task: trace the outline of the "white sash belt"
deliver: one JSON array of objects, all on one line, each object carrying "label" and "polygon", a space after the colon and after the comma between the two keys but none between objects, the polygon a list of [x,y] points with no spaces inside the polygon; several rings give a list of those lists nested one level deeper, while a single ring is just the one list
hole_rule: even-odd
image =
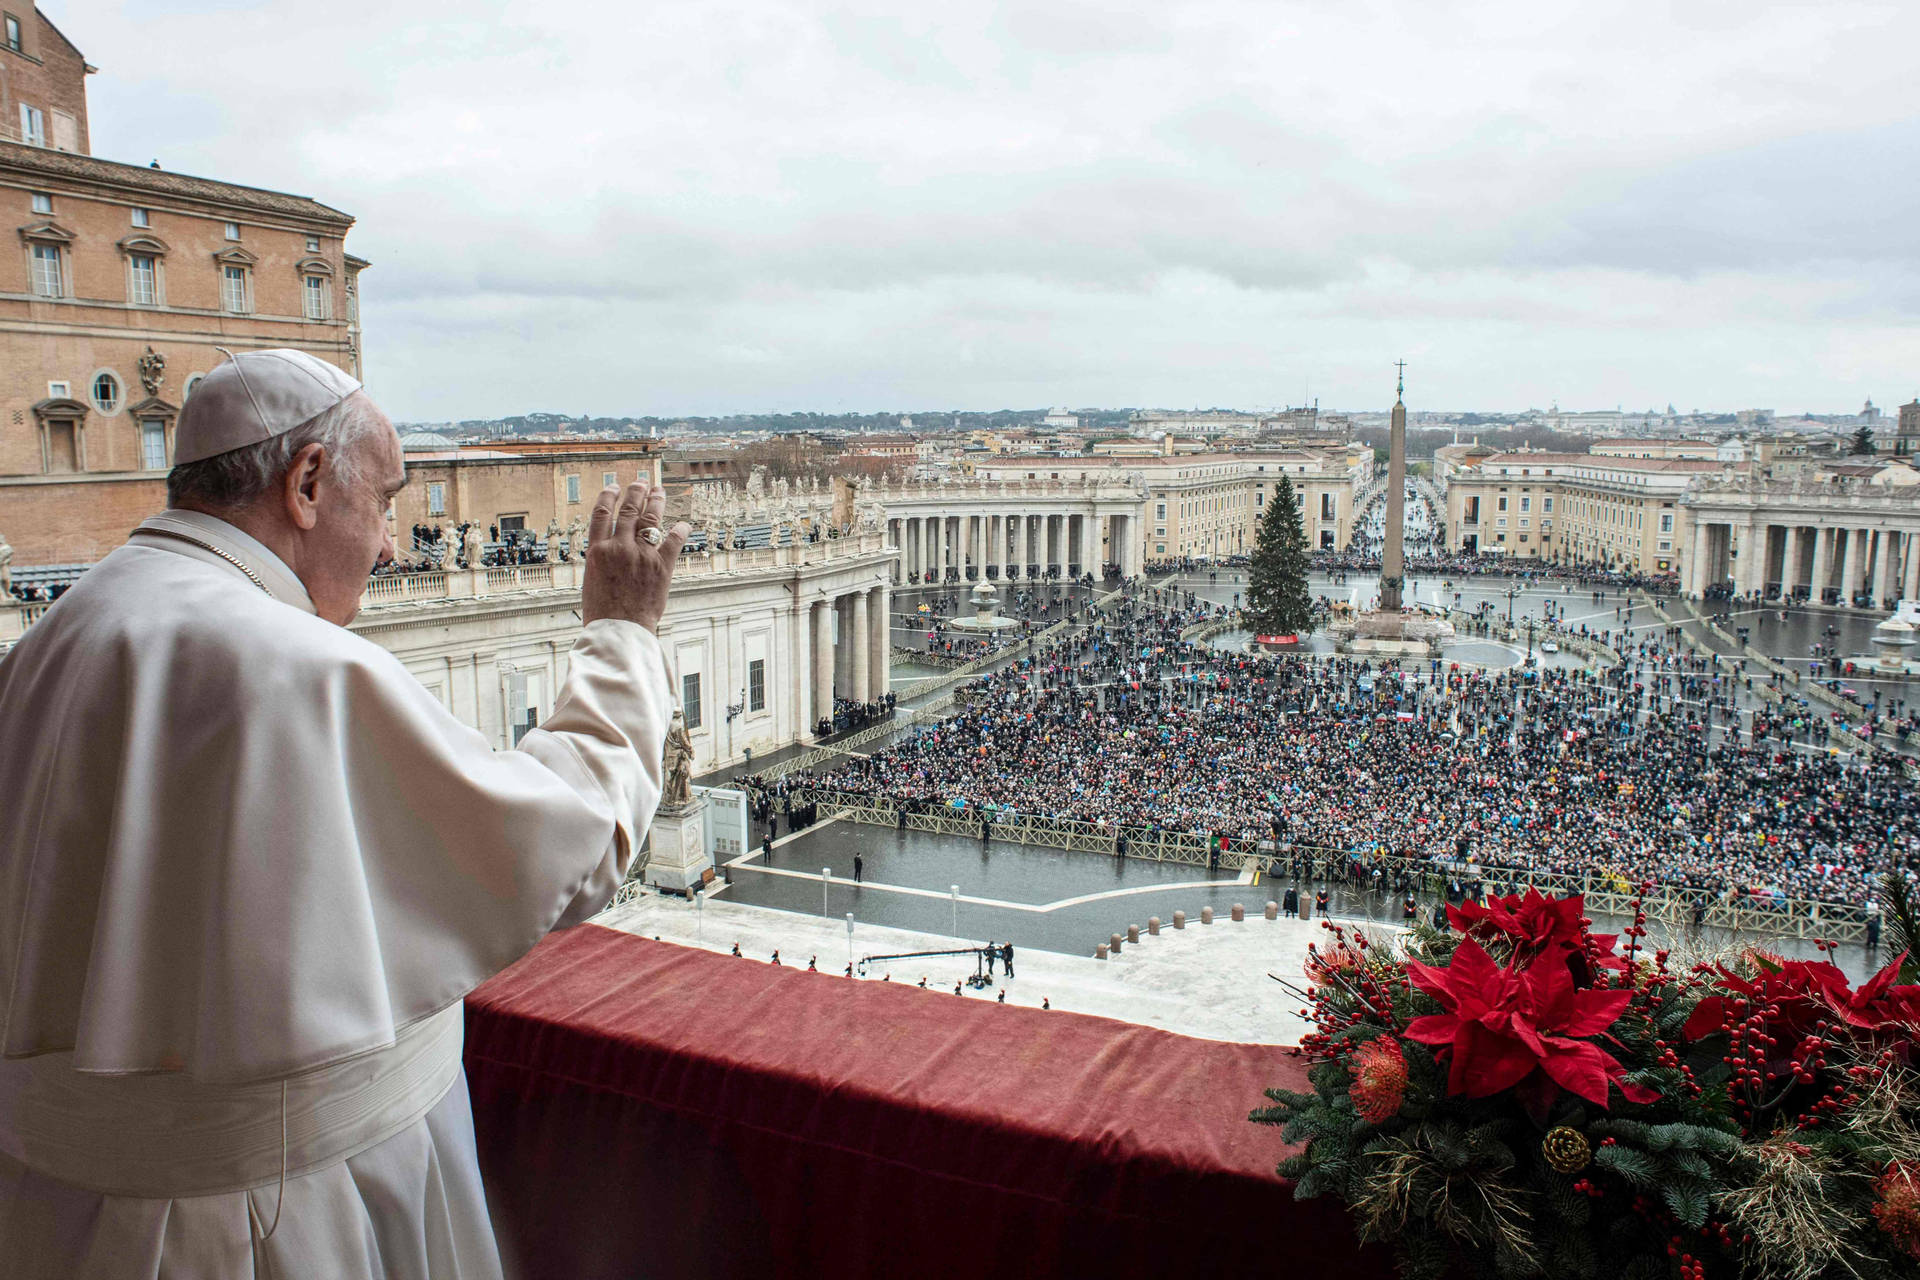
[{"label": "white sash belt", "polygon": [[209,1195],[255,1187],[341,1161],[384,1140],[421,1118],[446,1094],[460,1071],[464,1032],[463,1005],[459,1002],[404,1029],[393,1047],[287,1078],[235,1086],[201,1084],[175,1074],[108,1076],[75,1072],[66,1053],[0,1063],[0,1150],[47,1177],[103,1194],[155,1198]]}]

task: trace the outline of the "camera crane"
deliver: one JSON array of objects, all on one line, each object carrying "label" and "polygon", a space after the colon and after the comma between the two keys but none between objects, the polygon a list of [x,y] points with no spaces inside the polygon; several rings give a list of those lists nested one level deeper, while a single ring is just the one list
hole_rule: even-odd
[{"label": "camera crane", "polygon": [[987,973],[989,947],[982,946],[947,950],[936,950],[863,956],[857,963],[856,970],[860,976],[865,976],[873,963],[898,959],[972,955],[976,960],[976,973],[965,980],[968,987],[985,988],[994,985]]}]

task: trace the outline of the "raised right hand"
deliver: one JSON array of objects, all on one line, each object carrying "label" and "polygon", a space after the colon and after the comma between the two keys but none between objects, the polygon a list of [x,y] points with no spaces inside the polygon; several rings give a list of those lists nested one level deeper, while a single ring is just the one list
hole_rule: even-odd
[{"label": "raised right hand", "polygon": [[597,497],[590,521],[582,613],[586,623],[605,618],[633,621],[654,632],[666,606],[672,572],[691,528],[684,522],[678,523],[654,545],[647,540],[647,531],[660,529],[664,515],[664,493],[642,478],[627,487],[624,494],[610,486]]}]

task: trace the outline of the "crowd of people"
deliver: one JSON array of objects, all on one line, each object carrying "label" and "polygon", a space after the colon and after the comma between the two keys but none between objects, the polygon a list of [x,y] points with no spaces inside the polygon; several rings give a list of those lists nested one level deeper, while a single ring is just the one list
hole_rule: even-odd
[{"label": "crowd of people", "polygon": [[836,696],[831,718],[822,718],[815,726],[816,736],[824,737],[836,732],[856,730],[892,717],[896,704],[896,694],[888,692],[875,699],[864,701]]},{"label": "crowd of people", "polygon": [[849,759],[818,776],[788,775],[777,789],[825,788],[871,795],[905,808],[1077,820],[1117,834],[1180,831],[1277,851],[1331,853],[1359,864],[1403,856],[1452,874],[1503,878],[1545,872],[1610,879],[1622,887],[1650,881],[1724,897],[1864,902],[1879,872],[1920,866],[1920,802],[1893,765],[1824,751],[1825,726],[1815,714],[1754,697],[1756,678],[1732,661],[1689,651],[1678,633],[1603,633],[1625,659],[1611,670],[1464,670],[1438,661],[1409,665],[1246,655],[1184,642],[1179,633],[1213,608],[1182,593],[1130,592],[1102,616],[1055,644],[1031,649],[972,686],[959,712],[868,757]]}]

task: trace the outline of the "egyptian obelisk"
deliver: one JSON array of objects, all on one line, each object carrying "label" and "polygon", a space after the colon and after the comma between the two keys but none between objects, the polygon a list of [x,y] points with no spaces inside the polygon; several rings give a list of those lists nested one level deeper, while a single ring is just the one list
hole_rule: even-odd
[{"label": "egyptian obelisk", "polygon": [[1402,607],[1402,590],[1404,578],[1403,540],[1406,430],[1406,413],[1404,403],[1404,361],[1398,361],[1399,381],[1391,419],[1385,520],[1386,524],[1380,590],[1380,612],[1397,613]]}]

